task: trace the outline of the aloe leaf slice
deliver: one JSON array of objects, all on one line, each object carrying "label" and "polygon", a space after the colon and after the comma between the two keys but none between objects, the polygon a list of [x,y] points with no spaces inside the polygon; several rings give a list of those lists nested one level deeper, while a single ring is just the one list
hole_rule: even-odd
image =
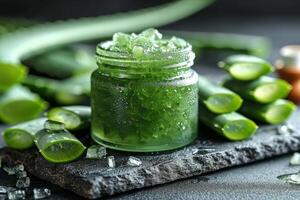
[{"label": "aloe leaf slice", "polygon": [[234,80],[233,78],[229,78],[224,81],[223,85],[227,88],[235,92],[245,99],[261,103],[270,103],[275,101],[281,98],[285,98],[289,93],[291,89],[291,85],[289,84],[285,81],[284,80],[266,76],[265,76],[253,81],[242,81]]},{"label": "aloe leaf slice", "polygon": [[63,163],[70,162],[74,160],[79,158],[82,155],[86,148],[81,142],[68,131],[65,129],[59,130],[55,130],[57,131],[46,129],[41,129],[36,135],[34,141],[39,150],[41,154],[47,161],[55,163]]},{"label": "aloe leaf slice", "polygon": [[282,123],[287,120],[296,108],[295,104],[287,100],[280,99],[270,104],[262,104],[253,102],[245,101],[241,109],[241,112],[245,115],[251,118],[251,119],[263,122],[270,124],[278,124]]},{"label": "aloe leaf slice", "polygon": [[243,100],[240,97],[240,96],[233,92],[221,86],[212,83],[208,80],[202,76],[199,75],[198,84],[198,88],[199,100],[212,112],[221,114],[222,113],[227,113],[235,111],[240,108],[241,105]]},{"label": "aloe leaf slice", "polygon": [[234,141],[244,140],[250,137],[255,133],[257,129],[257,125],[251,120],[236,112],[221,114],[215,114],[209,111],[204,105],[200,104],[199,107],[199,119],[200,121],[220,135],[229,140]]},{"label": "aloe leaf slice", "polygon": [[43,129],[43,125],[47,119],[45,118],[39,118],[12,126],[6,129],[2,132],[3,138],[5,142],[9,147],[22,150],[23,149],[27,149],[33,146],[34,144],[34,136],[38,131]]},{"label": "aloe leaf slice", "polygon": [[64,106],[66,107],[61,107],[53,108],[47,112],[47,115],[48,119],[55,121],[61,122],[61,123],[65,124],[66,129],[71,130],[77,130],[84,129],[90,126],[91,110],[92,109],[88,106]]},{"label": "aloe leaf slice", "polygon": [[235,79],[242,81],[247,81],[254,80],[273,71],[273,68],[271,64],[264,60],[258,57],[247,55],[232,55],[227,58],[219,63],[219,66],[223,68]]},{"label": "aloe leaf slice", "polygon": [[41,115],[42,112],[47,108],[48,104],[37,95],[33,93],[31,93],[27,88],[18,85],[13,87],[0,96],[0,120],[1,120],[6,123],[11,124],[12,124],[29,120],[33,119]]}]

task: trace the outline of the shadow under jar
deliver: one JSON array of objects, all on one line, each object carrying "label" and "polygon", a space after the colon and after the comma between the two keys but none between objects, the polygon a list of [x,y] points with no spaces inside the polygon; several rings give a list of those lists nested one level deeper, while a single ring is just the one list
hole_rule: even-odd
[{"label": "shadow under jar", "polygon": [[192,142],[197,136],[198,112],[198,90],[197,86],[198,74],[190,68],[193,64],[194,56],[190,45],[182,49],[163,53],[153,53],[142,58],[134,58],[131,54],[120,52],[114,52],[104,48],[107,42],[97,45],[96,57],[99,68],[93,72],[91,83],[92,128],[92,137],[94,141],[109,148],[125,151],[142,152],[152,152],[170,150],[182,147]]}]

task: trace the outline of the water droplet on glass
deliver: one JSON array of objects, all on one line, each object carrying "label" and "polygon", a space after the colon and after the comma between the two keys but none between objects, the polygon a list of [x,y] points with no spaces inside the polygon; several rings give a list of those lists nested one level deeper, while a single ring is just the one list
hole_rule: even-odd
[{"label": "water droplet on glass", "polygon": [[115,168],[115,160],[114,156],[108,156],[107,159],[108,167],[111,168]]},{"label": "water droplet on glass", "polygon": [[47,188],[34,188],[33,191],[33,198],[36,199],[43,199],[48,197],[51,196],[51,190]]},{"label": "water droplet on glass", "polygon": [[130,156],[127,162],[127,165],[134,167],[140,166],[142,163],[142,161],[138,158],[131,156]]}]

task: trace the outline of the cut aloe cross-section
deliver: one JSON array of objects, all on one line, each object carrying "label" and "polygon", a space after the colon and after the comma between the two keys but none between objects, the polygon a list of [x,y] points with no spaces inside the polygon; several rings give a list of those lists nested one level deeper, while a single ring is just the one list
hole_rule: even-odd
[{"label": "cut aloe cross-section", "polygon": [[264,76],[254,81],[246,81],[248,82],[234,80],[233,78],[229,78],[224,81],[224,86],[235,92],[245,99],[250,100],[261,103],[269,103],[281,98],[285,98],[289,93],[291,89],[291,85],[286,82],[286,81],[272,77]]},{"label": "cut aloe cross-section", "polygon": [[202,76],[199,76],[198,87],[199,100],[202,101],[211,112],[218,113],[227,113],[235,111],[241,106],[242,102],[242,100],[239,95],[221,86],[216,85],[212,83]]},{"label": "cut aloe cross-section", "polygon": [[12,124],[25,121],[30,120],[39,116],[47,107],[47,103],[41,99],[38,95],[35,94],[30,92],[27,88],[20,86],[15,86],[0,96],[0,118],[3,122]]},{"label": "cut aloe cross-section", "polygon": [[209,111],[205,106],[200,104],[199,107],[199,120],[203,123],[222,136],[228,139],[233,141],[237,141],[246,139],[250,137],[256,132],[257,126],[253,121],[236,112],[221,114],[215,114]]},{"label": "cut aloe cross-section", "polygon": [[92,109],[88,106],[67,106],[63,107],[59,107],[51,109],[47,114],[48,119],[55,121],[61,122],[61,123],[65,124],[66,129],[71,130],[78,130],[86,128],[90,126],[91,110]]},{"label": "cut aloe cross-section", "polygon": [[27,149],[33,146],[34,144],[34,136],[39,130],[43,129],[46,118],[38,118],[40,119],[35,119],[30,121],[15,125],[4,130],[2,134],[5,142],[9,147],[16,149]]},{"label": "cut aloe cross-section", "polygon": [[241,109],[241,112],[252,119],[260,121],[271,124],[279,124],[285,121],[286,121],[296,108],[296,106],[291,102],[287,100],[280,99],[270,104],[262,104],[251,102],[245,101]]},{"label": "cut aloe cross-section", "polygon": [[223,61],[219,63],[219,66],[223,68],[235,79],[243,81],[255,80],[256,79],[271,72],[272,72],[273,69],[271,64],[264,60],[260,58],[254,56],[246,55],[232,55],[234,56],[230,56]]},{"label": "cut aloe cross-section", "polygon": [[72,161],[79,158],[85,150],[85,146],[75,137],[68,131],[65,129],[53,131],[53,130],[46,129],[42,129],[36,134],[35,139],[34,141],[40,152],[44,158],[50,162],[57,163],[64,163]]}]

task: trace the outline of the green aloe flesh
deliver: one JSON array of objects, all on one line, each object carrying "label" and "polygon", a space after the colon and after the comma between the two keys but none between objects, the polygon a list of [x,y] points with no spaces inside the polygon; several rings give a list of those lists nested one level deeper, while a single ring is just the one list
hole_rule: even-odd
[{"label": "green aloe flesh", "polygon": [[267,57],[270,51],[270,41],[266,38],[258,36],[224,33],[210,33],[200,32],[178,31],[166,31],[165,34],[178,36],[186,40],[193,46],[193,50],[197,52],[201,52],[203,50],[218,50],[236,52],[248,54],[255,56],[263,57]]},{"label": "green aloe flesh", "polygon": [[77,76],[60,81],[53,79],[32,75],[30,75],[23,81],[23,85],[27,87],[32,91],[40,95],[42,98],[60,105],[70,105],[81,104],[87,102],[90,94],[90,74],[82,74]]},{"label": "green aloe flesh", "polygon": [[77,130],[84,129],[90,126],[91,112],[91,108],[88,106],[67,106],[63,107],[59,107],[50,109],[47,113],[48,120],[49,119],[55,121],[61,122],[61,123],[65,124],[66,129],[71,130]]},{"label": "green aloe flesh", "polygon": [[64,129],[55,131],[47,129],[41,129],[36,135],[34,141],[40,152],[45,159],[50,162],[55,163],[63,163],[70,162],[77,159],[82,155],[85,150],[85,146],[75,137],[68,131]]},{"label": "green aloe flesh", "polygon": [[254,56],[246,55],[232,55],[227,58],[223,61],[219,63],[219,66],[223,68],[235,79],[242,81],[248,81],[257,79],[262,76],[272,72],[273,69],[271,64],[264,60],[260,58]]},{"label": "green aloe flesh", "polygon": [[97,68],[96,63],[94,56],[94,48],[89,47],[81,45],[82,46],[67,47],[53,50],[37,56],[35,56],[23,62],[30,67],[30,70],[37,74],[57,79],[65,79],[78,74],[90,72],[90,73]]},{"label": "green aloe flesh", "polygon": [[224,81],[223,85],[227,88],[235,92],[241,96],[242,98],[260,103],[269,103],[273,102],[278,99],[283,98],[285,98],[289,93],[291,89],[292,88],[290,84],[283,80],[271,77],[265,76],[253,81],[246,81],[248,82],[235,80],[233,78],[229,78]]},{"label": "green aloe flesh", "polygon": [[205,106],[200,103],[199,108],[199,120],[204,124],[209,127],[217,133],[222,136],[232,141],[237,141],[246,139],[250,137],[255,133],[257,129],[257,125],[251,120],[236,112],[221,114],[215,114],[209,111]]},{"label": "green aloe flesh", "polygon": [[45,123],[46,119],[47,118],[39,118],[12,126],[6,129],[2,132],[3,138],[5,142],[9,147],[22,150],[23,149],[27,149],[33,146],[34,144],[34,136],[39,130],[43,129],[43,124]]},{"label": "green aloe flesh", "polygon": [[0,96],[0,120],[1,120],[6,123],[11,124],[17,123],[33,119],[41,115],[41,114],[47,107],[47,103],[43,100],[37,95],[33,93],[31,93],[27,88],[18,85],[13,87],[9,90],[4,93]]},{"label": "green aloe flesh", "polygon": [[241,105],[243,101],[240,97],[240,96],[229,90],[221,86],[212,83],[208,80],[202,76],[199,76],[198,85],[198,89],[199,99],[211,112],[220,114],[223,113],[227,113],[235,111],[240,108]]},{"label": "green aloe flesh", "polygon": [[266,123],[271,124],[278,124],[282,123],[287,120],[296,108],[295,104],[287,100],[280,99],[270,104],[262,104],[251,102],[245,101],[241,109],[241,112],[252,119]]},{"label": "green aloe flesh", "polygon": [[[132,32],[153,26],[157,27],[163,25],[176,21],[192,14],[211,4],[215,0],[178,0],[166,4],[127,13],[119,13],[114,15],[91,18],[85,18],[76,20],[62,21],[33,26],[33,27],[20,30],[2,37],[0,39],[0,67],[1,77],[6,77],[8,77],[7,70],[2,70],[8,65],[19,67],[22,60],[29,58],[56,47],[78,42],[108,37],[117,31]],[[23,80],[20,77],[17,81],[5,83],[7,88]],[[2,82],[2,78],[0,78],[0,83]]]},{"label": "green aloe flesh", "polygon": [[1,63],[1,60],[0,62],[0,93],[2,93],[9,89],[11,86],[16,84],[22,81],[26,76],[27,72],[27,68],[24,66],[20,64],[16,65],[7,63]]}]

